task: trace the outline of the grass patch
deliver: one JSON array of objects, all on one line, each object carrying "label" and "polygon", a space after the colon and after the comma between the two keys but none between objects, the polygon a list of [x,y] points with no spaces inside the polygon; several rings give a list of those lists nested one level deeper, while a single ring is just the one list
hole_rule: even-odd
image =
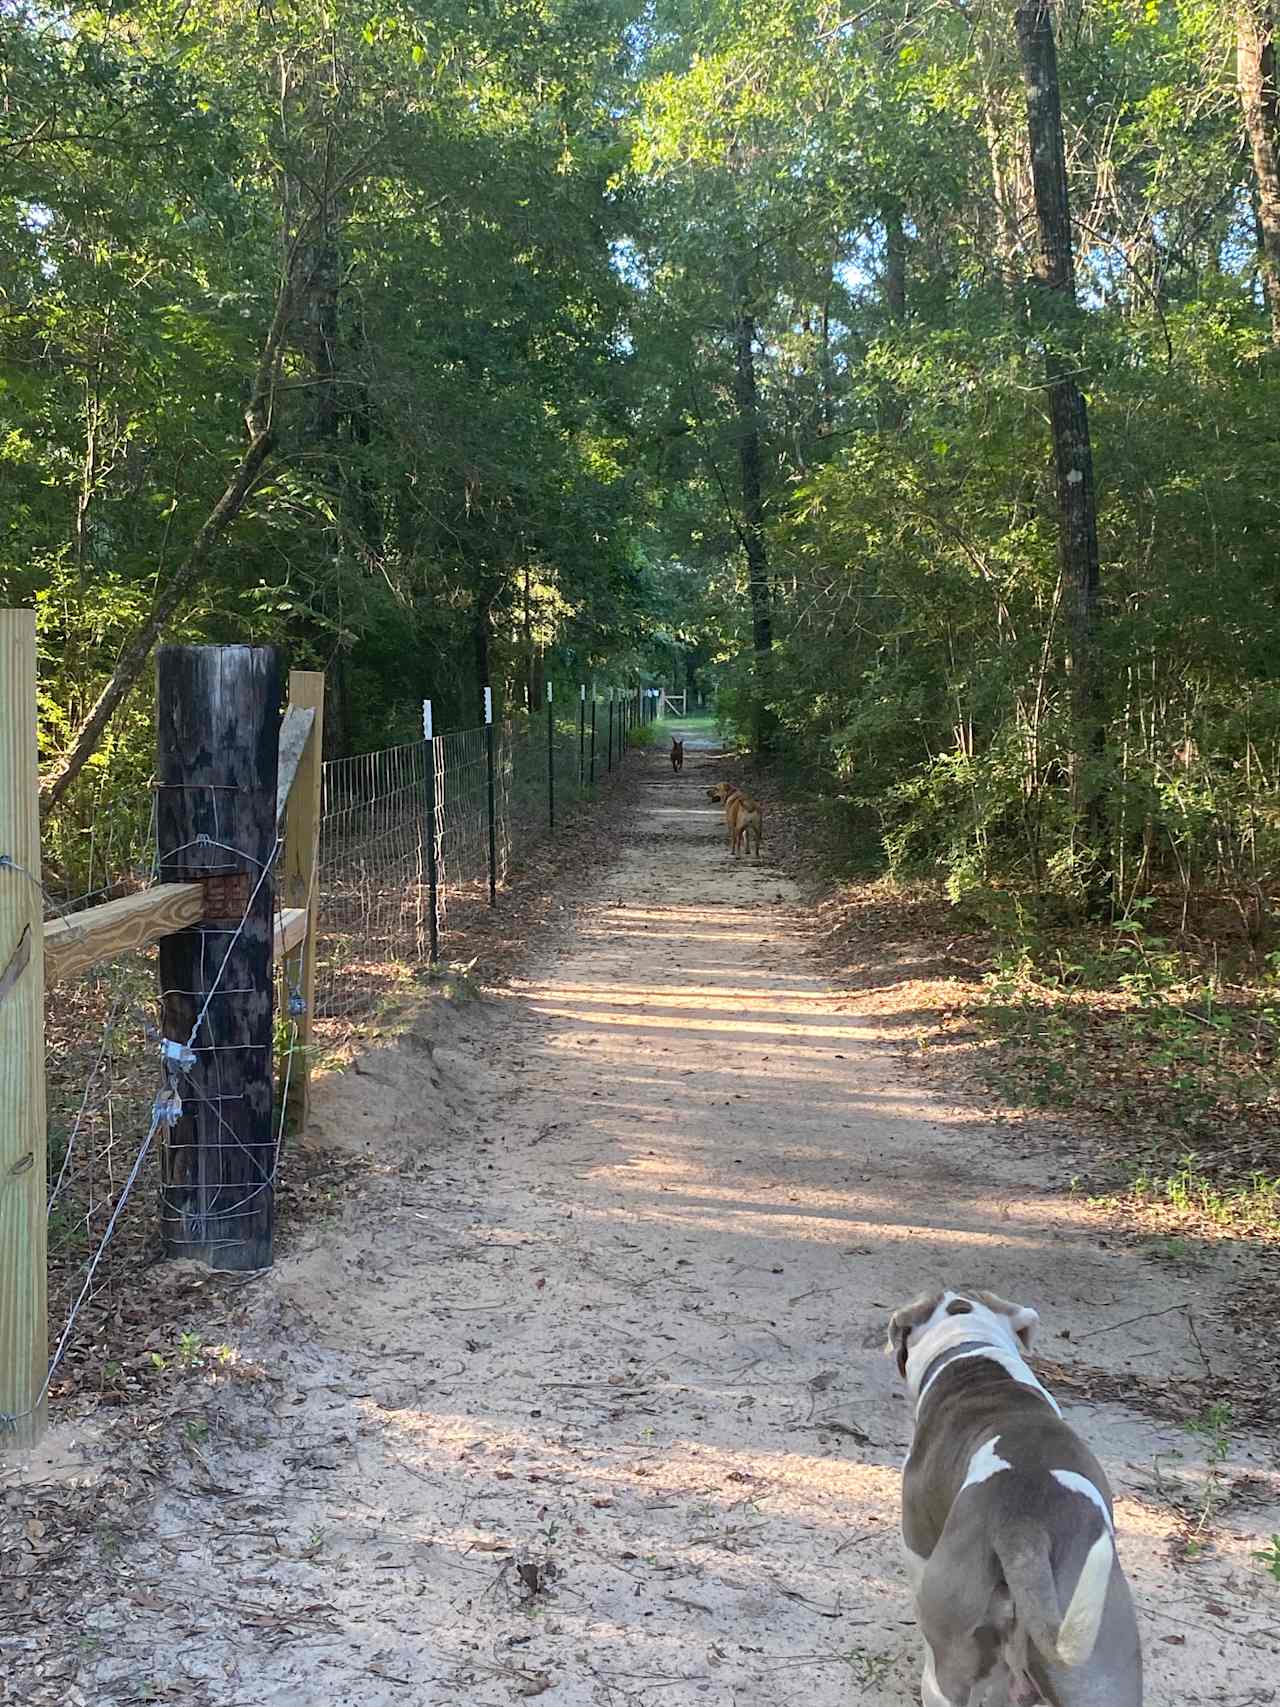
[{"label": "grass patch", "polygon": [[1219,1184],[1197,1153],[1186,1153],[1171,1174],[1137,1174],[1132,1190],[1139,1197],[1168,1204],[1177,1212],[1225,1228],[1280,1232],[1280,1178],[1257,1172],[1245,1184]]}]

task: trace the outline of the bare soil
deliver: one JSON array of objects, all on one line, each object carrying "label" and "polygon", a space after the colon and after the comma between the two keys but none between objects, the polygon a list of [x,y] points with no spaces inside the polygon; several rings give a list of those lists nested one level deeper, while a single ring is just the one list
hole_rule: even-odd
[{"label": "bare soil", "polygon": [[659,752],[646,760],[630,804],[614,798],[620,858],[594,880],[526,974],[468,999],[466,987],[425,999],[319,1093],[313,1142],[361,1158],[357,1192],[312,1226],[269,1276],[209,1306],[166,1413],[56,1429],[36,1462],[9,1473],[11,1503],[39,1488],[67,1510],[96,1490],[93,1522],[59,1558],[75,1611],[41,1601],[37,1564],[22,1620],[0,1634],[11,1699],[115,1707],[152,1700],[234,1707],[403,1707],[540,1698],[568,1707],[819,1707],[918,1701],[917,1644],[896,1542],[899,1467],[910,1436],[910,1411],[882,1345],[889,1310],[936,1280],[977,1282],[1038,1306],[1044,1320],[1043,1369],[1114,1479],[1122,1551],[1140,1606],[1153,1702],[1241,1706],[1280,1700],[1280,1587],[1255,1556],[1280,1528],[1280,1461],[1273,1436],[1185,1426],[1230,1396],[1250,1345],[1230,1327],[1237,1252],[1207,1247],[1191,1269],[1169,1263],[1067,1191],[1067,1160],[903,1069],[898,1048],[916,1020],[897,992],[911,967],[890,957],[860,991],[830,980],[813,956],[811,910],[792,877],[763,862],[733,861],[706,789],[726,762],[690,747],[678,779]]}]

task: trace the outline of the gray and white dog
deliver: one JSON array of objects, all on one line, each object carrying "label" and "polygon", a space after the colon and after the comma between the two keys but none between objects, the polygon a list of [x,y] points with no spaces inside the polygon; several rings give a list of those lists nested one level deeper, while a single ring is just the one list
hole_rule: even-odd
[{"label": "gray and white dog", "polygon": [[915,1435],[903,1475],[903,1541],[926,1652],[921,1694],[924,1707],[1051,1703],[1053,1707],[1141,1707],[1142,1659],[1133,1603],[1116,1554],[1111,1491],[1099,1462],[1061,1418],[1060,1408],[1024,1360],[1039,1319],[1037,1312],[979,1289],[935,1291],[896,1311],[889,1323],[889,1348],[916,1401]]}]

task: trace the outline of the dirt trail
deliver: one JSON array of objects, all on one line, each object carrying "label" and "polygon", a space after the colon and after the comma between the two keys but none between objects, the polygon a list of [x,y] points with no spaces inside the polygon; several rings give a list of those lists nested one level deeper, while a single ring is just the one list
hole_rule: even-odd
[{"label": "dirt trail", "polygon": [[[1208,1307],[1196,1347],[1183,1310],[1188,1283],[1124,1247],[1046,1185],[1039,1162],[903,1077],[881,1031],[810,968],[794,888],[769,868],[730,860],[704,787],[721,761],[691,748],[683,777],[648,758],[623,856],[536,978],[469,1004],[432,1003],[405,1033],[326,1088],[321,1135],[375,1153],[371,1185],[260,1285],[238,1351],[277,1379],[214,1385],[206,1424],[158,1497],[146,1538],[111,1563],[102,1601],[84,1612],[92,1664],[83,1697],[102,1707],[147,1700],[272,1707],[494,1704],[538,1696],[558,1706],[779,1707],[918,1701],[916,1640],[897,1554],[896,1499],[910,1412],[881,1348],[887,1311],[935,1277],[969,1278],[1039,1306],[1048,1358],[1155,1376],[1230,1370],[1236,1349],[1214,1342]],[[1173,1495],[1196,1500],[1207,1450],[1184,1431],[1112,1406],[1068,1406],[1115,1478],[1122,1550],[1142,1608],[1152,1703],[1280,1701],[1280,1591],[1250,1555],[1278,1527],[1274,1452],[1261,1440],[1231,1440],[1222,1475],[1235,1489],[1210,1551],[1175,1564]]]}]

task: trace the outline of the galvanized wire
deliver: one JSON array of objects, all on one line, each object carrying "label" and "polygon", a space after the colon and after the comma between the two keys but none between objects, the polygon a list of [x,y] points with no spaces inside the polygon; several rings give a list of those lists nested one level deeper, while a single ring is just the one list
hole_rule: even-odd
[{"label": "galvanized wire", "polygon": [[[316,1022],[321,1043],[336,1044],[351,1027],[365,1022],[409,983],[429,955],[426,745],[424,741],[325,764],[317,889],[318,910]],[[494,728],[495,847],[498,885],[506,884],[523,851],[541,841],[551,830],[551,794],[559,824],[589,791],[586,737],[580,746],[578,702],[555,708],[549,749],[546,711],[510,718]],[[447,933],[451,913],[488,902],[488,756],[486,728],[480,726],[434,736],[439,929]],[[597,781],[607,773],[603,736],[605,701],[597,705]],[[582,721],[589,730],[590,705]]]},{"label": "galvanized wire", "polygon": [[[53,1005],[46,992],[46,1032],[51,1186],[47,1203],[51,1315],[63,1322],[44,1378],[30,1405],[14,1415],[0,1415],[0,1435],[33,1413],[44,1400],[70,1347],[79,1315],[94,1300],[109,1273],[105,1259],[126,1216],[135,1234],[147,1240],[158,1194],[146,1193],[142,1214],[136,1212],[135,1187],[155,1168],[157,1135],[167,1130],[172,1144],[196,1055],[224,1048],[213,1038],[199,1045],[215,996],[236,993],[222,988],[227,966],[263,884],[269,884],[279,844],[259,872],[238,924],[226,930],[201,933],[216,939],[212,954],[212,973],[200,992],[176,992],[200,998],[186,1038],[164,1039],[148,1005],[163,1006],[165,991],[157,994],[146,955],[124,955],[96,968]],[[57,1042],[60,1029],[78,1056],[84,1045],[84,1019],[104,1008],[93,1061],[69,1119],[74,1090],[58,1072]],[[276,1131],[271,1170],[253,1187],[251,1195],[274,1188],[283,1125]],[[81,1027],[67,1031],[67,1013],[82,1003]],[[144,1077],[141,1062],[154,1058],[159,1043],[160,1087],[153,1067]],[[221,1190],[221,1180],[201,1182],[210,1193]]]},{"label": "galvanized wire", "polygon": [[483,898],[488,892],[488,773],[486,731],[483,726],[436,736],[437,824],[442,924],[446,918],[449,897]]},{"label": "galvanized wire", "polygon": [[[47,1015],[51,1189],[49,1203],[52,1314],[67,1321],[57,1354],[67,1351],[73,1318],[111,1278],[103,1259],[109,1244],[126,1244],[131,1254],[151,1244],[160,1183],[158,1135],[171,1113],[156,1100],[154,1060],[160,1022],[155,950],[121,956],[49,992]],[[318,860],[312,889],[317,925],[316,1037],[322,1051],[374,1016],[385,999],[403,991],[429,957],[427,747],[423,741],[325,764]],[[583,720],[589,735],[580,748],[578,704],[554,710],[549,744],[546,711],[512,718],[494,729],[495,840],[498,884],[506,883],[525,851],[550,833],[552,791],[558,828],[589,790],[590,704]],[[488,898],[488,740],[480,726],[435,737],[435,832],[439,866],[439,915],[443,929],[448,906],[486,905]],[[296,1037],[301,998],[297,955],[285,963],[280,1022]],[[607,701],[596,703],[596,781],[607,772]],[[277,1183],[283,1125],[277,1124],[269,1176],[248,1186],[253,1196]],[[154,846],[136,864],[156,869]],[[614,765],[620,760],[619,723],[615,726]]]},{"label": "galvanized wire", "polygon": [[427,947],[426,818],[426,744],[422,741],[325,763],[316,890],[318,896],[316,1019],[339,1026],[367,1017],[404,977],[404,966],[423,960]]}]

